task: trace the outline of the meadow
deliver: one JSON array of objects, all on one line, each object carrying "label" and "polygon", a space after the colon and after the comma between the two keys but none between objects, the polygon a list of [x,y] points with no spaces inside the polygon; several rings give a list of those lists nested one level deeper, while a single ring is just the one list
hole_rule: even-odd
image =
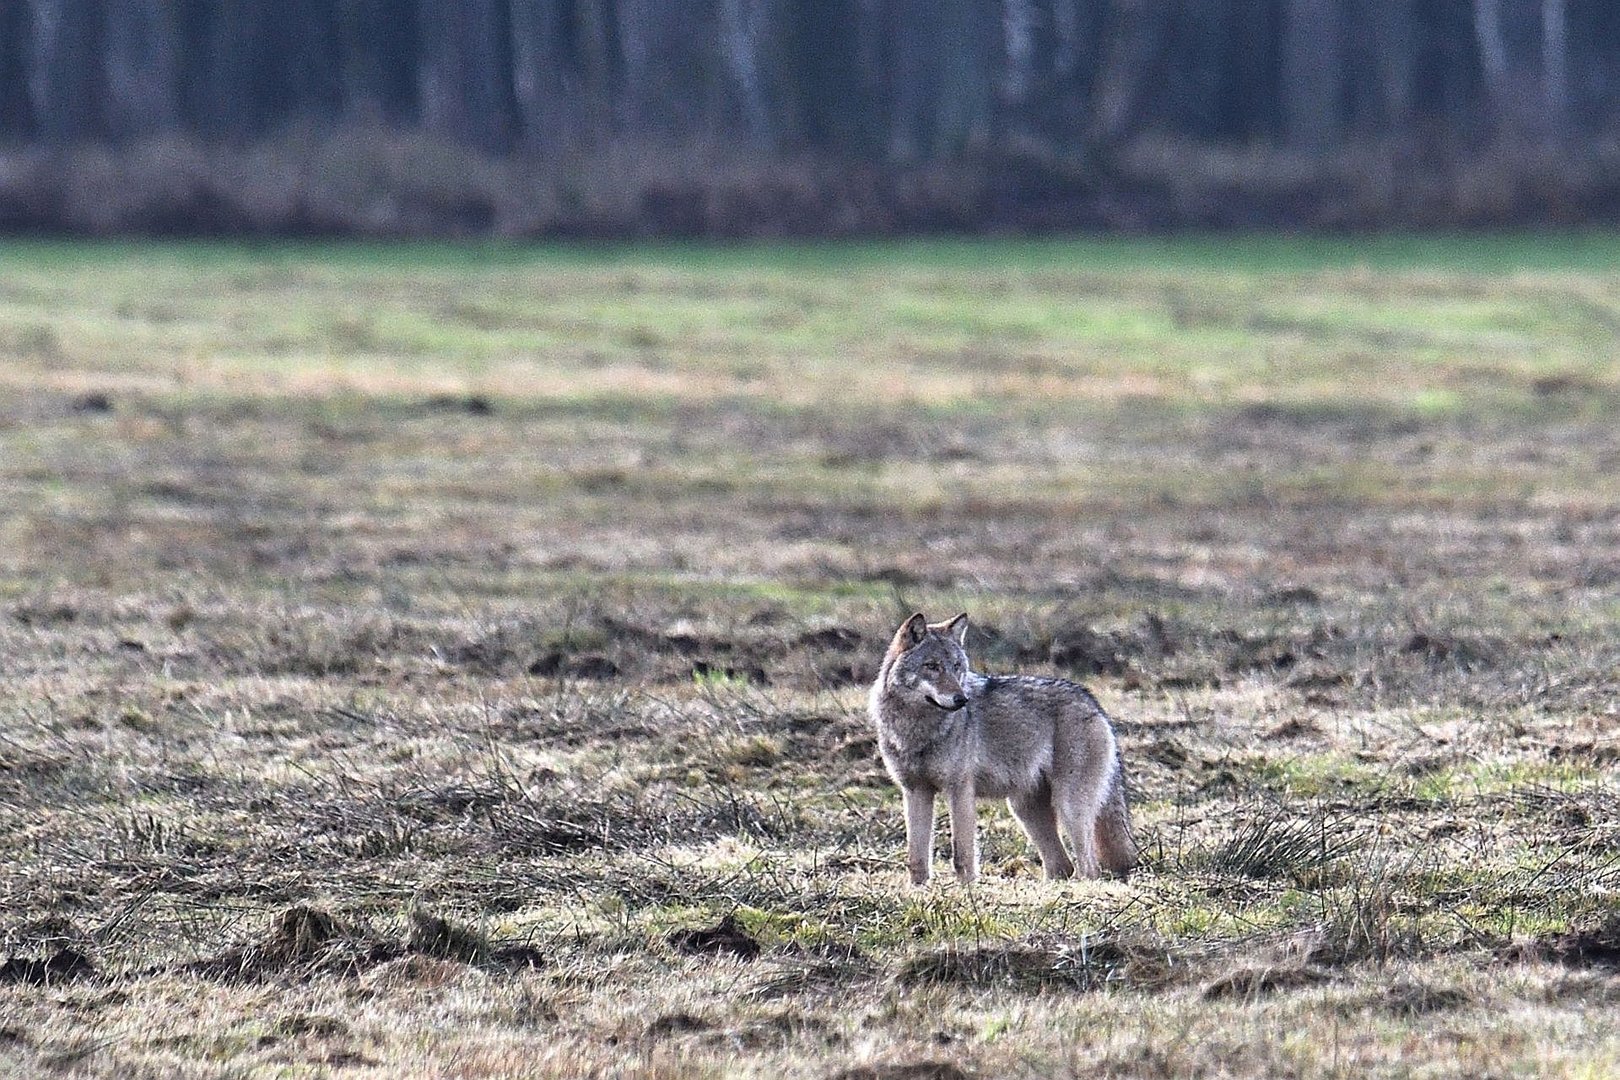
[{"label": "meadow", "polygon": [[[1620,747],[1620,237],[1562,236],[1163,239],[626,248],[0,243],[0,1074],[116,1077],[779,1076],[881,1080],[1021,1076],[1602,1076],[1620,1071],[1620,832],[1612,774]],[[900,812],[864,712],[866,686],[894,626],[914,610],[973,616],[968,648],[982,669],[1063,674],[1087,682],[1118,724],[1146,864],[1127,881],[1048,883],[1004,805],[981,806],[982,882],[906,887]]]}]

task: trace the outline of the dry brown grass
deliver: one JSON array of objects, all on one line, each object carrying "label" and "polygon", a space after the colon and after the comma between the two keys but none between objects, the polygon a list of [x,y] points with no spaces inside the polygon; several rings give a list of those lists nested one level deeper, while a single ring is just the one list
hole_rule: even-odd
[{"label": "dry brown grass", "polygon": [[[1092,271],[1079,301],[1073,273],[987,274],[921,261],[851,299],[822,271],[759,266],[383,266],[217,255],[215,264],[128,253],[67,276],[48,259],[0,272],[0,499],[0,1063],[21,1075],[909,1076],[1591,1074],[1620,1066],[1620,936],[1611,917],[1620,856],[1612,814],[1620,501],[1611,376],[1580,357],[1612,348],[1614,329],[1561,303],[1610,303],[1607,277]],[[971,610],[983,666],[1084,676],[1119,721],[1148,863],[1130,882],[1045,884],[1009,815],[986,809],[982,885],[903,889],[898,811],[862,713],[863,684],[893,623],[913,607]],[[1093,364],[1120,339],[1062,321],[1073,306],[1141,315],[1169,290],[1202,299],[1201,326],[1116,360],[1114,379],[1154,388],[1138,398],[1010,377],[1037,356]],[[803,310],[836,296],[864,327],[912,320],[843,354],[845,331],[761,329],[747,311]],[[412,297],[481,319],[405,350],[399,327]],[[1345,358],[1342,337],[1381,324],[1393,342],[1374,386]],[[656,400],[621,395],[632,368],[674,389]],[[553,355],[512,334],[575,325]],[[657,327],[663,343],[608,346],[627,326]],[[1293,360],[1241,371],[1250,347]],[[1032,336],[996,347],[1010,319]]]}]

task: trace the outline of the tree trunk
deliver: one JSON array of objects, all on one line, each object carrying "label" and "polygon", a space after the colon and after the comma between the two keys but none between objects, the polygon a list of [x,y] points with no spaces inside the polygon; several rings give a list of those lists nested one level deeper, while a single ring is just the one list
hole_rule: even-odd
[{"label": "tree trunk", "polygon": [[81,141],[105,134],[102,111],[106,100],[102,47],[102,7],[98,0],[32,0],[32,37],[28,63],[30,105],[39,133],[48,141],[58,143]]},{"label": "tree trunk", "polygon": [[1566,129],[1569,113],[1569,73],[1567,17],[1566,0],[1541,0],[1542,38],[1542,69],[1547,131],[1555,138],[1562,137]]},{"label": "tree trunk", "polygon": [[762,61],[769,14],[767,0],[720,0],[719,25],[721,52],[740,103],[745,132],[752,140],[765,141],[771,138],[773,126],[765,73]]},{"label": "tree trunk", "polygon": [[1507,128],[1515,126],[1511,77],[1512,68],[1504,32],[1500,0],[1473,0],[1474,28],[1486,93],[1486,102],[1492,126],[1500,133]]},{"label": "tree trunk", "polygon": [[1368,121],[1370,129],[1380,134],[1397,134],[1407,129],[1413,114],[1416,47],[1412,0],[1370,0],[1362,12],[1372,77]]},{"label": "tree trunk", "polygon": [[29,82],[31,73],[27,46],[33,39],[30,6],[20,3],[0,3],[0,141],[32,137],[35,133],[35,128]]},{"label": "tree trunk", "polygon": [[1027,107],[1036,83],[1035,71],[1036,55],[1037,17],[1034,0],[1003,0],[1001,13],[1002,33],[1004,44],[1004,71],[1002,81],[1002,93],[1005,103],[1017,111]]},{"label": "tree trunk", "polygon": [[1111,0],[1109,18],[1104,29],[1100,63],[1094,95],[1095,104],[1092,114],[1092,140],[1104,146],[1121,144],[1150,125],[1149,87],[1163,76],[1163,63],[1171,33],[1171,5],[1160,0]]},{"label": "tree trunk", "polygon": [[125,0],[108,8],[105,39],[108,133],[114,137],[143,135],[171,128],[178,120],[177,31],[170,9],[160,0]]},{"label": "tree trunk", "polygon": [[571,142],[577,135],[577,125],[569,121],[579,115],[580,90],[576,67],[568,63],[564,51],[570,6],[568,0],[511,0],[510,13],[512,36],[514,97],[522,139],[531,148],[556,148]]},{"label": "tree trunk", "polygon": [[975,0],[897,0],[892,7],[892,101],[889,142],[891,157],[901,161],[933,160],[987,140],[994,99],[991,53],[996,44],[995,10]]},{"label": "tree trunk", "polygon": [[422,0],[420,21],[424,44],[420,79],[423,120],[428,129],[465,140],[488,150],[502,150],[512,143],[515,124],[515,102],[512,87],[512,55],[508,16],[503,0]]},{"label": "tree trunk", "polygon": [[417,79],[419,60],[418,8],[414,5],[398,5],[388,0],[338,0],[334,13],[338,46],[338,90],[343,116],[364,121],[407,123],[417,119]]},{"label": "tree trunk", "polygon": [[1329,149],[1339,140],[1343,127],[1344,90],[1343,43],[1339,5],[1332,0],[1287,0],[1283,24],[1281,65],[1284,135],[1289,144],[1315,153]]}]

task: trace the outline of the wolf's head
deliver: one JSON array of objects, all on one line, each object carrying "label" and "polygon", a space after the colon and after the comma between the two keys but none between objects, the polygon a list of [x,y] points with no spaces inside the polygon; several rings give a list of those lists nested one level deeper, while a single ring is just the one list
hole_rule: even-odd
[{"label": "wolf's head", "polygon": [[911,616],[897,631],[884,662],[884,688],[905,700],[927,704],[946,711],[955,711],[968,703],[963,684],[969,669],[964,644],[968,618],[965,612],[944,623],[929,624],[921,612]]}]

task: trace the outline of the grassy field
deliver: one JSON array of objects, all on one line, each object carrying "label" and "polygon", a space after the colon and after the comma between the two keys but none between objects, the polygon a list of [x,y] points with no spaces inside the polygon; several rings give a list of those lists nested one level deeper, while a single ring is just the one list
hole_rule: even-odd
[{"label": "grassy field", "polygon": [[[108,1076],[801,1076],[805,1077],[1611,1075],[1620,1070],[1620,824],[1611,774],[1620,750],[1620,238],[1575,236],[1311,241],[1247,239],[596,250],[0,245],[0,1074]],[[905,887],[900,812],[863,712],[866,684],[893,626],[914,609],[973,614],[970,650],[985,670],[1063,673],[1087,681],[1118,723],[1147,865],[1127,882],[1048,884],[1004,806],[981,807],[982,883]]]}]

